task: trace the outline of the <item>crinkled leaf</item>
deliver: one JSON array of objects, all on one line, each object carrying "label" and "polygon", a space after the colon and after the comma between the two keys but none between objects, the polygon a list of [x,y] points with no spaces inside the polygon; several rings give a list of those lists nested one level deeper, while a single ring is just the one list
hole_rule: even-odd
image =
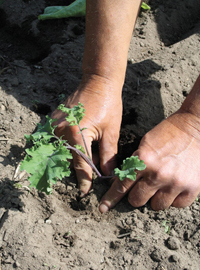
[{"label": "crinkled leaf", "polygon": [[46,121],[45,125],[43,125],[39,123],[37,129],[37,131],[33,134],[29,135],[25,135],[26,140],[29,142],[31,139],[34,142],[38,141],[43,138],[44,139],[48,141],[49,140],[54,137],[54,133],[55,127],[56,126],[52,127],[52,123],[57,120],[56,119],[52,119],[48,116],[46,116],[47,121]]},{"label": "crinkled leaf", "polygon": [[38,16],[38,19],[41,20],[52,19],[56,19],[72,17],[80,17],[85,16],[86,12],[86,0],[76,0],[71,4],[67,6],[52,6],[45,8],[44,13],[44,14]]},{"label": "crinkled leaf", "polygon": [[149,5],[148,5],[144,2],[142,2],[141,7],[142,9],[146,10],[150,10],[151,9]]},{"label": "crinkled leaf", "polygon": [[32,175],[29,177],[30,185],[31,187],[35,187],[37,189],[45,192],[49,194],[51,190],[51,186],[57,182],[57,178],[61,180],[62,178],[70,175],[69,163],[68,159],[72,159],[72,156],[69,150],[61,143],[58,146],[54,143],[48,143],[42,139],[40,146],[35,145],[30,149],[26,150],[27,154],[25,158],[20,167],[21,170],[25,170],[27,172]]},{"label": "crinkled leaf", "polygon": [[58,108],[58,109],[67,114],[67,116],[65,118],[68,123],[72,126],[77,125],[79,125],[81,120],[82,120],[85,114],[85,110],[82,103],[79,102],[77,106],[76,104],[73,108],[68,108],[64,106],[64,104],[59,105]]},{"label": "crinkled leaf", "polygon": [[79,145],[74,145],[75,148],[79,150],[83,153],[85,154],[85,151],[83,146]]},{"label": "crinkled leaf", "polygon": [[144,161],[139,159],[138,156],[132,156],[128,158],[126,158],[123,162],[123,163],[121,167],[121,170],[117,168],[114,171],[116,176],[122,181],[126,178],[128,178],[134,181],[136,180],[136,174],[135,170],[144,170],[146,168],[146,164],[145,166]]}]

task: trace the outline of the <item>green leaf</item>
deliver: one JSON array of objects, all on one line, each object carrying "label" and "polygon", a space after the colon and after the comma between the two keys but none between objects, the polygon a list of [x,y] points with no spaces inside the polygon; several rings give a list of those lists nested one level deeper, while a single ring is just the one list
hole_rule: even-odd
[{"label": "green leaf", "polygon": [[57,143],[49,143],[44,140],[41,140],[41,144],[39,146],[35,145],[31,148],[26,150],[27,154],[25,158],[20,167],[20,170],[24,170],[31,175],[28,180],[30,181],[30,186],[35,188],[48,194],[52,192],[52,184],[55,184],[57,182],[57,178],[61,180],[63,177],[67,177],[70,175],[70,171],[69,167],[70,163],[67,159],[72,159],[72,156],[69,150],[64,146],[62,142]]},{"label": "green leaf", "polygon": [[145,10],[150,10],[151,9],[150,6],[143,2],[142,1],[141,8]]},{"label": "green leaf", "polygon": [[52,123],[57,120],[56,119],[52,119],[48,116],[46,116],[47,121],[46,121],[45,125],[42,126],[40,123],[37,125],[37,131],[33,134],[29,135],[25,135],[25,137],[27,141],[28,142],[32,140],[34,142],[36,142],[42,139],[42,138],[48,141],[52,138],[54,138],[54,131],[56,126],[52,127]]},{"label": "green leaf", "polygon": [[58,110],[60,110],[65,113],[68,115],[65,118],[68,123],[69,121],[70,126],[79,125],[81,120],[82,120],[85,114],[85,110],[82,103],[79,102],[77,106],[76,104],[73,108],[68,108],[63,104],[62,104],[58,106]]},{"label": "green leaf", "polygon": [[165,219],[162,223],[162,225],[165,229],[165,233],[169,234],[171,229],[171,222],[166,220]]},{"label": "green leaf", "polygon": [[83,146],[79,145],[74,145],[75,148],[79,150],[83,153],[85,154],[85,151]]},{"label": "green leaf", "polygon": [[146,168],[146,164],[145,166],[144,161],[139,159],[138,156],[132,156],[128,158],[126,158],[123,162],[123,163],[121,167],[121,170],[117,168],[114,171],[116,176],[122,181],[126,178],[128,178],[134,181],[136,180],[136,174],[135,170],[140,170],[140,171],[145,169]]},{"label": "green leaf", "polygon": [[72,17],[78,17],[85,16],[86,12],[86,0],[76,0],[71,4],[67,6],[52,6],[45,8],[44,13],[44,14],[38,16],[38,19],[41,20],[52,19],[56,19]]}]

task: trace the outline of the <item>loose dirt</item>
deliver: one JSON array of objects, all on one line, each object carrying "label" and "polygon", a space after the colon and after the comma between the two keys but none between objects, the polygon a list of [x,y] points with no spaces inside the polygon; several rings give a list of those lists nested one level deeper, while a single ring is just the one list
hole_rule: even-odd
[{"label": "loose dirt", "polygon": [[[149,204],[134,210],[125,197],[115,208],[105,215],[98,211],[99,200],[109,187],[108,183],[95,180],[91,193],[84,200],[77,200],[76,178],[74,174],[56,185],[52,194],[48,196],[28,188],[27,175],[18,172],[18,165],[23,158],[26,144],[23,134],[29,134],[34,131],[38,122],[44,123],[45,115],[49,114],[68,96],[75,90],[81,80],[81,68],[84,46],[85,18],[73,18],[39,22],[37,17],[48,5],[67,5],[71,1],[38,1],[10,0],[3,3],[0,7],[0,141],[0,252],[0,269],[42,270],[49,269],[69,270],[74,269],[110,269],[143,270],[150,269],[165,270],[182,269],[195,270],[200,269],[200,201],[196,201],[189,207],[182,209],[171,208],[165,211],[156,212],[151,209]],[[200,72],[200,0],[150,0],[151,11],[140,13],[138,18],[129,49],[127,70],[123,93],[124,112],[119,145],[119,160],[132,154],[143,135],[166,117],[178,109],[190,90]]]}]

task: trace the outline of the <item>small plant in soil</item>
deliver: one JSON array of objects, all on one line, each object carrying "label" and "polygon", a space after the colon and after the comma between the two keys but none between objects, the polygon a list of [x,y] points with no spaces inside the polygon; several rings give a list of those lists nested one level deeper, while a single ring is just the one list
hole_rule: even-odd
[{"label": "small plant in soil", "polygon": [[164,228],[165,233],[169,234],[171,229],[171,222],[167,220],[164,220],[162,223],[162,225]]},{"label": "small plant in soil", "polygon": [[[48,194],[52,193],[52,185],[56,183],[58,179],[61,180],[65,177],[69,177],[71,172],[70,169],[70,160],[72,160],[72,151],[81,156],[91,167],[96,173],[99,178],[112,178],[112,176],[102,176],[92,161],[84,139],[84,131],[86,128],[81,128],[80,123],[86,113],[82,103],[80,103],[72,108],[67,108],[62,104],[57,108],[66,114],[65,118],[70,126],[79,126],[79,131],[82,137],[85,148],[80,145],[70,145],[66,139],[60,138],[55,135],[55,128],[57,127],[52,124],[57,119],[52,119],[48,116],[46,116],[46,123],[43,125],[39,124],[36,133],[29,135],[25,135],[27,142],[32,142],[33,146],[25,151],[27,154],[20,167],[20,170],[24,170],[31,175],[27,178],[30,182],[30,187],[33,187]],[[135,170],[144,170],[146,166],[143,161],[136,156],[132,156],[125,159],[122,164],[121,169],[117,168],[114,171],[116,176],[122,181],[126,178],[128,178],[135,181],[137,172]]]}]

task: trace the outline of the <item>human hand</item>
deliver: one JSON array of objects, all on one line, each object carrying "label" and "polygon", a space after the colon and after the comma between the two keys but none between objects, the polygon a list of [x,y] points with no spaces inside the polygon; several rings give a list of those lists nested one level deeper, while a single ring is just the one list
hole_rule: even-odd
[{"label": "human hand", "polygon": [[[99,151],[100,165],[102,172],[106,175],[110,175],[112,171],[116,166],[115,156],[117,153],[117,146],[119,135],[122,113],[121,89],[119,89],[118,85],[104,78],[97,76],[93,76],[83,80],[75,93],[68,98],[65,103],[66,107],[72,107],[80,102],[83,103],[85,110],[85,115],[80,124],[81,128],[86,128],[83,133],[90,156],[92,157],[92,142],[97,141],[99,142]],[[71,145],[79,144],[85,148],[81,135],[77,126],[69,126],[65,119],[65,114],[58,110],[53,112],[52,117],[58,120],[53,124],[57,125],[55,132],[59,137],[64,135],[64,139],[68,140]],[[92,170],[88,164],[79,156],[73,153],[73,164],[76,171],[79,187],[83,195],[88,193],[92,184]]]},{"label": "human hand", "polygon": [[112,208],[129,192],[128,199],[131,205],[135,207],[143,206],[151,198],[151,207],[155,210],[161,210],[166,209],[171,206],[178,207],[185,207],[191,204],[195,199],[200,191],[200,120],[195,116],[180,110],[178,112],[162,122],[144,136],[139,146],[138,150],[133,153],[133,155],[138,155],[140,159],[144,161],[147,167],[144,171],[138,172],[137,177],[135,182],[128,179],[121,181],[116,178],[108,192],[103,197],[100,204],[100,211],[105,212]]}]

